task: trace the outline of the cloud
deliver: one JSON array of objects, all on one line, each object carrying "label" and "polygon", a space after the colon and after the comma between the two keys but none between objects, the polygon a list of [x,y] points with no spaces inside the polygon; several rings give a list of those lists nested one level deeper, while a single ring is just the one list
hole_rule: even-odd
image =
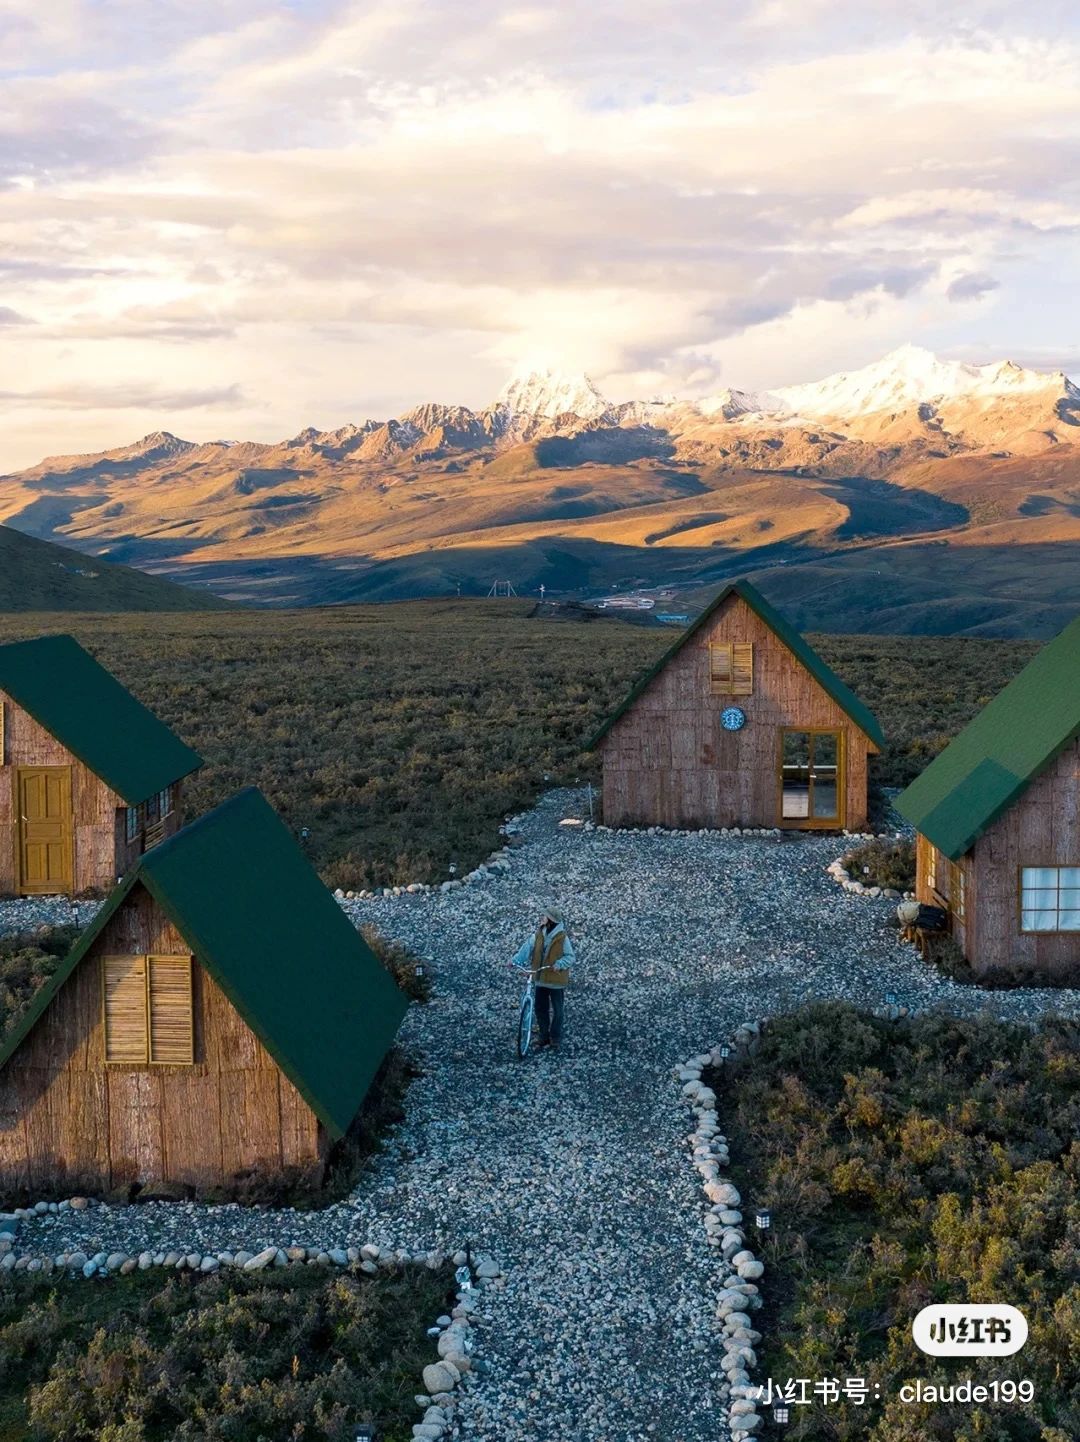
[{"label": "cloud", "polygon": [[0,306],[0,326],[17,325],[23,325],[32,323],[29,317],[7,306]]},{"label": "cloud", "polygon": [[236,407],[245,400],[239,384],[199,389],[171,389],[132,381],[107,384],[86,384],[25,389],[0,390],[0,399],[13,405],[30,406],[51,410],[146,410],[162,412]]},{"label": "cloud", "polygon": [[955,278],[948,286],[945,293],[948,300],[955,302],[970,300],[977,300],[999,288],[1000,282],[990,275],[979,273],[966,273]]},{"label": "cloud", "polygon": [[[698,0],[658,8],[641,0],[597,0],[588,7],[503,0],[401,6],[388,0],[311,0],[267,5],[251,0],[0,1],[0,42],[26,66],[7,80],[0,116],[0,264],[9,308],[33,319],[0,382],[54,410],[50,386],[112,411],[130,376],[154,375],[145,404],[228,413],[237,427],[304,406],[328,419],[325,404],[409,406],[418,392],[480,404],[498,387],[502,366],[531,350],[604,374],[647,377],[720,372],[734,385],[783,384],[861,363],[909,338],[949,350],[1061,352],[1064,305],[1041,302],[1080,244],[1080,45],[1068,6],[996,0],[934,11],[918,0],[871,8],[851,0],[770,0],[738,10]],[[238,374],[258,405],[228,384]]]}]

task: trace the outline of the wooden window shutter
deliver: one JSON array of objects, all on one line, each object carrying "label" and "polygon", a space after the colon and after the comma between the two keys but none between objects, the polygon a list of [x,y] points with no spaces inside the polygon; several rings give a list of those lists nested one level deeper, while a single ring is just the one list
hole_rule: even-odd
[{"label": "wooden window shutter", "polygon": [[156,1064],[189,1065],[194,1061],[193,1049],[192,963],[190,955],[149,956],[148,1000],[149,1004],[150,1061]]},{"label": "wooden window shutter", "polygon": [[750,695],[753,691],[753,643],[734,643],[732,648],[733,654],[731,692],[736,695]]},{"label": "wooden window shutter", "polygon": [[710,658],[710,686],[713,694],[724,694],[730,691],[733,669],[733,647],[731,643],[712,643],[709,648]]},{"label": "wooden window shutter", "polygon": [[145,1064],[149,1058],[147,1015],[146,958],[142,956],[105,956],[103,960],[105,1059],[107,1063]]}]

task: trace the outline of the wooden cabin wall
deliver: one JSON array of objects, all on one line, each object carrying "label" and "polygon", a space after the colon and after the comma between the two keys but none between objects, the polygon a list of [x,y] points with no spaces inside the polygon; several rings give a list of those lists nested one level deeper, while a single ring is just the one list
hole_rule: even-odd
[{"label": "wooden cabin wall", "polygon": [[82,1189],[107,1189],[128,1183],[157,1181],[228,1187],[240,1172],[278,1173],[293,1167],[317,1180],[325,1159],[326,1137],[313,1112],[208,973],[196,963],[193,969],[196,1064],[188,1066],[105,1066],[100,957],[111,954],[189,954],[190,948],[142,887],[137,886],[0,1075],[0,1183],[6,1190],[28,1190],[35,1198]]},{"label": "wooden cabin wall", "polygon": [[968,904],[968,913],[974,924],[965,952],[978,973],[1020,966],[1055,982],[1080,983],[1080,933],[1024,933],[1020,928],[1020,870],[1026,866],[1080,866],[1080,739],[1065,749],[1051,766],[1030,784],[1015,805],[980,837],[970,854],[977,905]]},{"label": "wooden cabin wall", "polygon": [[[949,931],[970,961],[972,955],[975,920],[977,913],[978,880],[970,852],[954,864],[925,837],[919,834],[916,841],[916,878],[915,895],[918,902],[946,910],[949,914]],[[954,897],[956,873],[963,874],[963,915],[960,914],[959,896]]]},{"label": "wooden cabin wall", "polygon": [[[128,842],[126,828],[126,806],[121,802],[122,809],[115,814],[115,841],[116,873],[118,877],[124,877],[136,863],[145,850],[138,837],[132,842]],[[174,796],[173,810],[164,821],[160,838],[157,844],[173,835],[183,827],[185,818],[184,809],[184,782],[177,781],[171,784]]]},{"label": "wooden cabin wall", "polygon": [[73,828],[74,892],[111,889],[118,875],[116,846],[117,808],[123,805],[121,798],[7,695],[0,690],[0,703],[4,711],[4,748],[0,766],[0,895],[18,890],[18,820],[16,808],[15,773],[19,766],[67,766],[71,768]]},{"label": "wooden cabin wall", "polygon": [[[832,728],[843,732],[846,752],[846,815],[841,824],[854,831],[866,827],[868,739],[747,603],[734,594],[723,604],[711,622],[689,640],[613,727],[602,743],[604,822],[613,826],[651,824],[673,827],[776,826],[781,825],[778,771],[781,727]],[[710,687],[709,644],[729,641],[754,643],[753,695],[712,695]],[[719,715],[728,705],[738,705],[748,718],[741,732],[724,732]]]}]

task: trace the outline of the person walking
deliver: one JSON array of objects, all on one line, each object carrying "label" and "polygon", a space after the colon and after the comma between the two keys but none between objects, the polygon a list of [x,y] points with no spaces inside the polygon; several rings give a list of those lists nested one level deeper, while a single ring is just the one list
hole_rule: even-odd
[{"label": "person walking", "polygon": [[565,993],[576,958],[572,942],[566,929],[562,912],[553,904],[545,909],[533,934],[522,945],[512,963],[518,968],[531,970],[536,980],[535,1010],[540,1033],[539,1046],[558,1049],[562,1038]]}]

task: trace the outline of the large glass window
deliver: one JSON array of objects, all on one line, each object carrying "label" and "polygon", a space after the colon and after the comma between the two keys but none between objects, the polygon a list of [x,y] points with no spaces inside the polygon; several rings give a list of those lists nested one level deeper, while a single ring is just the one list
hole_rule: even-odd
[{"label": "large glass window", "polygon": [[814,732],[788,730],[782,736],[781,787],[781,816],[783,820],[800,821],[808,825],[837,825],[840,821],[842,791],[841,734],[833,731]]},{"label": "large glass window", "polygon": [[1026,932],[1080,932],[1080,866],[1059,866],[1055,867],[1023,867],[1021,874],[1021,929]]}]

